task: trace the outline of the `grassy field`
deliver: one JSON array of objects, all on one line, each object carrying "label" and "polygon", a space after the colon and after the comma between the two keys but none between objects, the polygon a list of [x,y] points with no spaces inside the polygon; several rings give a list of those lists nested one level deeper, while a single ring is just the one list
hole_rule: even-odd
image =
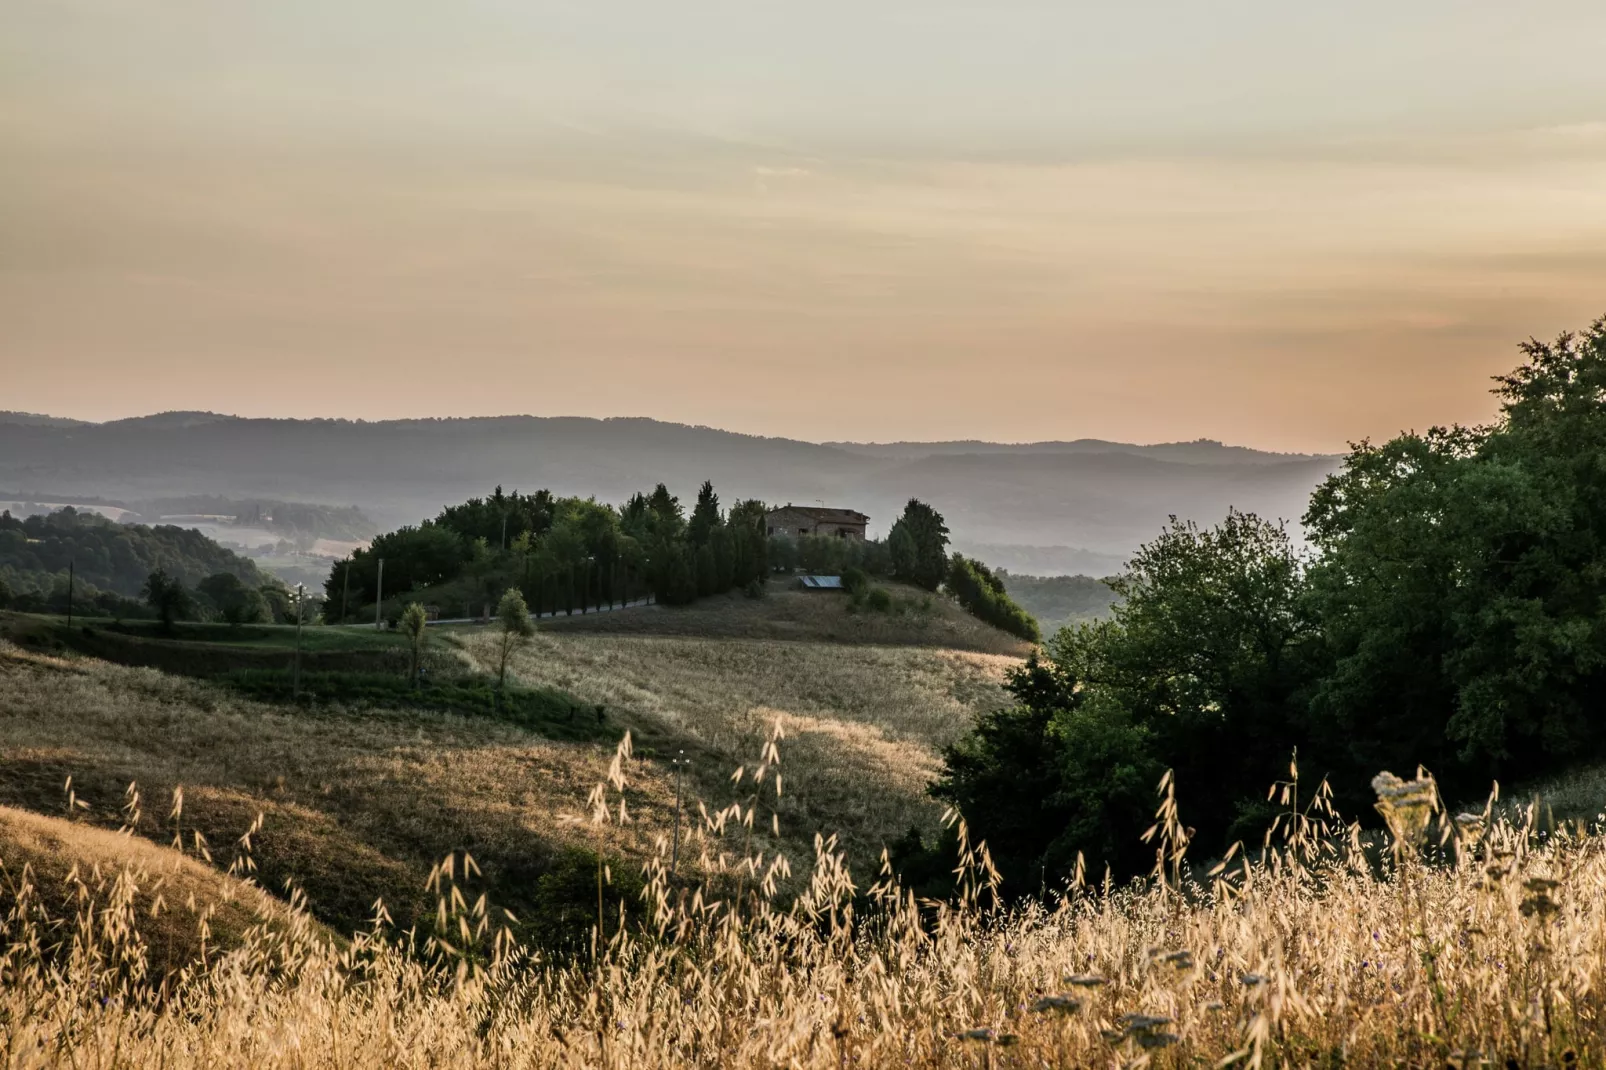
[{"label": "grassy field", "polygon": [[[697,638],[691,622],[667,612],[597,616],[584,627],[545,628],[514,659],[514,670],[525,683],[553,686],[608,709],[630,727],[641,750],[662,762],[683,749],[691,759],[692,782],[700,796],[723,803],[731,797],[727,781],[737,766],[755,761],[769,732],[778,724],[786,736],[782,830],[795,846],[820,830],[839,835],[860,872],[871,869],[882,846],[913,826],[932,832],[942,810],[924,791],[938,765],[939,750],[966,731],[975,712],[1003,704],[1002,677],[1017,660],[1006,654],[916,646],[908,641],[886,645],[805,638],[837,627],[831,615],[846,616],[842,603],[799,594],[803,606],[788,606],[787,625],[798,638]],[[461,640],[469,653],[487,658],[492,639],[469,631]],[[883,636],[891,631],[888,622],[874,623]]]},{"label": "grassy field", "polygon": [[[929,912],[890,882],[878,882],[863,902],[828,840],[797,866],[808,874],[805,894],[781,904],[757,881],[679,891],[665,879],[662,847],[648,865],[645,897],[599,919],[604,941],[577,962],[532,958],[499,937],[501,916],[477,899],[471,873],[435,871],[436,922],[409,937],[380,926],[341,950],[317,939],[246,934],[240,947],[188,975],[166,1000],[152,987],[134,911],[91,898],[71,917],[0,913],[6,972],[0,984],[1,1057],[11,1066],[752,1068],[937,1067],[1598,1067],[1606,1060],[1606,840],[1597,835],[1541,834],[1534,825],[1454,823],[1453,854],[1422,856],[1418,843],[1437,839],[1432,786],[1394,799],[1395,863],[1380,876],[1342,820],[1317,808],[1268,854],[1195,880],[1188,875],[1177,812],[1161,801],[1160,852],[1166,877],[1122,888],[1076,888],[1051,909],[990,910],[985,853],[965,849],[957,905]],[[594,829],[619,829],[612,805],[633,789],[626,775],[599,782]],[[756,875],[766,861],[746,855]]]},{"label": "grassy field", "polygon": [[[217,683],[0,641],[0,1065],[231,1067],[904,1067],[1257,1066],[1565,1067],[1606,1065],[1606,841],[1537,807],[1453,826],[1453,854],[1420,856],[1414,840],[1438,841],[1427,802],[1394,804],[1399,863],[1380,874],[1356,827],[1308,802],[1298,839],[1209,875],[1186,869],[1181,813],[1157,799],[1166,881],[1076,889],[1054,908],[994,909],[984,851],[963,854],[955,905],[919,904],[873,867],[880,843],[937,815],[923,789],[941,747],[995,702],[1015,648],[938,616],[851,620],[842,601],[778,592],[770,599],[563,621],[542,629],[514,660],[521,687],[560,689],[603,715],[606,735],[564,742],[500,718],[376,704],[260,702]],[[678,883],[666,876],[673,808],[670,756],[691,758],[690,809]],[[469,674],[489,660],[490,632],[456,627],[430,637]],[[1593,815],[1600,807],[1598,777],[1548,785],[1553,810]],[[525,943],[556,923],[602,938],[556,958]],[[262,888],[294,887],[310,915],[221,875],[250,863]],[[369,924],[381,898],[395,923]],[[609,743],[628,729],[637,751]]]},{"label": "grassy field", "polygon": [[[515,697],[561,696],[521,719],[517,702],[423,709],[398,675],[404,703],[352,687],[373,675],[345,673],[343,696],[292,707],[274,690],[245,687],[258,655],[283,660],[284,628],[183,627],[172,639],[146,629],[66,628],[46,618],[8,618],[9,633],[30,646],[0,646],[0,803],[59,814],[70,775],[88,824],[115,828],[124,791],[134,781],[151,801],[138,831],[160,843],[172,838],[163,814],[180,785],[187,801],[181,824],[215,844],[231,842],[261,810],[266,820],[256,845],[262,885],[279,891],[290,880],[305,890],[312,912],[342,933],[364,924],[377,898],[405,925],[429,909],[424,882],[433,865],[456,848],[473,852],[499,902],[522,913],[545,901],[541,884],[579,850],[597,850],[634,868],[672,827],[672,757],[682,752],[693,760],[685,790],[690,814],[701,801],[714,813],[746,795],[728,779],[739,765],[753,766],[776,724],[788,736],[780,832],[758,830],[760,843],[807,854],[815,830],[839,834],[861,873],[870,873],[883,845],[914,824],[932,830],[941,812],[923,791],[940,747],[965,729],[975,711],[998,703],[1010,655],[916,645],[921,636],[961,636],[973,647],[1019,650],[945,608],[924,616],[861,622],[848,615],[844,599],[777,592],[776,597],[682,610],[627,611],[545,626],[514,661]],[[629,827],[600,835],[588,825],[584,799],[625,730],[635,739]],[[396,636],[362,630],[307,628],[304,646],[337,664],[397,651]],[[479,627],[430,629],[432,657],[470,674],[489,663],[492,635]],[[790,639],[707,637],[726,609],[750,626],[772,612]],[[225,670],[209,681],[143,668],[150,660],[182,667],[192,677]],[[133,665],[82,657],[79,642],[105,642],[91,649]],[[443,694],[451,684],[440,680],[424,693]],[[319,673],[310,670],[305,683],[318,693]],[[860,627],[886,643],[865,643]]]},{"label": "grassy field", "polygon": [[613,635],[642,635],[714,639],[737,638],[755,640],[796,641],[854,645],[915,646],[1024,657],[1029,645],[969,616],[953,602],[901,584],[882,582],[897,598],[925,606],[900,613],[849,612],[844,594],[798,591],[780,578],[769,583],[766,597],[752,600],[737,592],[705,599],[686,607],[654,606],[624,613],[564,617],[543,624],[543,628],[557,632],[598,632]]},{"label": "grassy field", "polygon": [[[585,793],[607,761],[608,745],[555,742],[505,722],[411,710],[299,708],[252,701],[215,685],[93,660],[67,659],[0,646],[0,803],[46,813],[63,812],[65,779],[72,776],[84,823],[116,828],[127,786],[136,782],[147,800],[138,832],[166,844],[177,827],[215,844],[230,844],[262,813],[266,818],[255,848],[261,885],[279,892],[289,880],[304,889],[315,913],[343,933],[363,924],[380,898],[404,925],[426,908],[424,885],[430,867],[453,850],[471,849],[512,906],[529,903],[536,880],[566,846],[595,846],[616,854],[640,849],[616,836],[595,843],[578,832]],[[633,802],[648,815],[663,807],[662,791],[647,779]],[[176,822],[169,817],[173,792],[184,792],[184,811]]]},{"label": "grassy field", "polygon": [[[39,920],[69,916],[87,904],[125,903],[136,919],[150,972],[160,975],[196,965],[208,957],[241,948],[255,927],[283,933],[301,926],[292,907],[253,884],[222,871],[196,854],[192,837],[190,853],[158,845],[140,837],[87,824],[70,815],[56,818],[0,805],[0,897],[10,909]],[[232,842],[222,854],[232,854],[238,845]],[[232,859],[217,859],[226,867]],[[309,931],[323,934],[321,926]]]},{"label": "grassy field", "polygon": [[[61,617],[0,611],[0,639],[43,652],[74,653],[125,664],[157,668],[176,674],[206,677],[237,669],[289,669],[297,641],[294,626],[177,622],[169,632],[153,621],[122,621],[79,617],[70,628]],[[406,641],[400,634],[356,628],[302,627],[300,641],[304,670],[400,671],[407,663]],[[456,659],[449,654],[440,667],[447,670]]]}]

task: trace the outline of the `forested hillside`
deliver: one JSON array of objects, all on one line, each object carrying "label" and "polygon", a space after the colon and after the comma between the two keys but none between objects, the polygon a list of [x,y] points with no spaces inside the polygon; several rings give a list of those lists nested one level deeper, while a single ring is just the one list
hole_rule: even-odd
[{"label": "forested hillside", "polygon": [[1115,593],[1105,581],[1084,575],[1046,577],[1013,573],[1003,569],[995,569],[995,573],[1012,599],[1035,618],[1041,626],[1044,635],[1050,635],[1068,625],[1107,617],[1116,599]]},{"label": "forested hillside", "polygon": [[69,566],[73,568],[75,589],[83,607],[101,593],[124,599],[139,598],[152,572],[158,570],[189,588],[217,574],[231,575],[253,589],[271,583],[252,561],[224,548],[197,531],[177,527],[117,524],[100,516],[67,508],[52,514],[19,519],[0,512],[0,600],[36,597],[51,605],[64,602]]}]

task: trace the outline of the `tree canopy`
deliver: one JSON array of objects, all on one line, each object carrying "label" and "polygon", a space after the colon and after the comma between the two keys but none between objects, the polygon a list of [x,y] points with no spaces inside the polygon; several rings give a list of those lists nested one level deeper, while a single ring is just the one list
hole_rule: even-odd
[{"label": "tree canopy", "polygon": [[1068,877],[1077,854],[1130,871],[1145,861],[1137,849],[1155,776],[1172,768],[1184,819],[1208,853],[1266,827],[1268,785],[1286,776],[1294,749],[1307,778],[1328,777],[1340,807],[1362,815],[1370,778],[1380,770],[1430,767],[1448,798],[1482,795],[1493,780],[1526,780],[1606,756],[1606,724],[1593,711],[1606,689],[1606,320],[1580,334],[1523,344],[1521,366],[1496,381],[1501,415],[1489,426],[1441,428],[1354,447],[1341,469],[1316,489],[1304,520],[1310,549],[1298,551],[1283,526],[1235,511],[1210,529],[1173,521],[1109,583],[1119,598],[1108,619],[1061,630],[1010,684],[1015,705],[980,718],[972,732],[948,751],[936,793],[955,803],[1028,887]]},{"label": "tree canopy", "polygon": [[100,515],[67,507],[49,514],[19,518],[0,512],[0,574],[15,593],[34,591],[49,594],[59,577],[64,585],[70,563],[80,591],[105,592],[129,599],[138,598],[151,571],[158,568],[190,588],[209,576],[226,572],[254,589],[273,580],[252,561],[225,548],[199,531],[168,525],[152,526],[117,523]]},{"label": "tree canopy", "polygon": [[330,612],[351,616],[370,611],[376,598],[399,599],[420,590],[454,588],[439,597],[458,599],[458,612],[470,613],[493,604],[511,587],[538,612],[566,612],[651,594],[664,603],[681,603],[764,579],[770,568],[762,502],[737,502],[725,513],[711,484],[704,483],[689,523],[677,498],[661,483],[649,493],[637,493],[617,508],[588,499],[555,496],[545,490],[526,495],[497,488],[491,495],[445,508],[435,518],[379,536],[368,547],[337,563],[324,587]]},{"label": "tree canopy", "polygon": [[911,497],[907,503],[904,511],[889,531],[888,544],[894,577],[931,591],[937,590],[949,573],[948,549],[949,532],[943,517],[929,505]]}]

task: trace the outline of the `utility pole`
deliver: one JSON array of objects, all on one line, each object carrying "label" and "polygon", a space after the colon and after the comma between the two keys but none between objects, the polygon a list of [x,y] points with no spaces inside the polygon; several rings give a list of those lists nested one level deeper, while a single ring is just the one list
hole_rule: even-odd
[{"label": "utility pole", "polygon": [[684,751],[680,750],[677,758],[672,761],[676,771],[675,793],[675,812],[670,881],[674,881],[678,865],[678,850],[680,834],[681,812],[681,794],[682,776],[685,768],[689,763],[684,756]]},{"label": "utility pole", "polygon": [[297,612],[295,650],[293,666],[293,701],[299,701],[299,690],[302,623],[304,615],[304,584],[297,584],[296,614]]},{"label": "utility pole", "polygon": [[73,613],[74,578],[75,570],[75,559],[70,559],[69,564],[69,589],[67,595],[67,625],[70,630],[72,625]]},{"label": "utility pole", "polygon": [[383,582],[383,572],[384,560],[381,556],[378,561],[378,573],[376,595],[375,630],[381,630],[381,617]]}]

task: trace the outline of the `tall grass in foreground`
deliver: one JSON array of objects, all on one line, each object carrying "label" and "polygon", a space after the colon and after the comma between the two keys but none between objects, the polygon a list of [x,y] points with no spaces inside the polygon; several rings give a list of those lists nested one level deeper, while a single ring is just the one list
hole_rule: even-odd
[{"label": "tall grass in foreground", "polygon": [[[1189,874],[1185,825],[1168,776],[1154,828],[1155,874],[1144,883],[1073,887],[1055,907],[997,908],[986,849],[961,837],[953,903],[918,903],[884,870],[863,901],[831,839],[819,839],[804,892],[783,905],[774,894],[790,863],[751,851],[754,827],[772,823],[782,788],[778,732],[755,767],[737,771],[745,801],[701,817],[703,853],[695,886],[670,880],[667,841],[646,867],[646,892],[634,918],[603,911],[599,868],[598,923],[588,952],[569,964],[540,960],[504,940],[495,907],[473,894],[471,862],[453,855],[430,877],[440,905],[429,929],[389,933],[380,907],[372,930],[334,947],[310,923],[257,930],[235,949],[163,978],[149,977],[139,943],[132,873],[83,875],[69,916],[49,916],[20,877],[0,928],[0,1048],[7,1066],[496,1067],[666,1067],[1374,1065],[1522,1067],[1600,1065],[1606,1052],[1606,851],[1600,838],[1503,820],[1492,810],[1446,818],[1430,779],[1378,778],[1379,805],[1392,833],[1392,854],[1379,859],[1329,808],[1324,788],[1301,800],[1296,775],[1283,788],[1286,812],[1255,852],[1234,851],[1199,882]],[[631,819],[623,800],[628,739],[590,800],[596,828]]]}]

